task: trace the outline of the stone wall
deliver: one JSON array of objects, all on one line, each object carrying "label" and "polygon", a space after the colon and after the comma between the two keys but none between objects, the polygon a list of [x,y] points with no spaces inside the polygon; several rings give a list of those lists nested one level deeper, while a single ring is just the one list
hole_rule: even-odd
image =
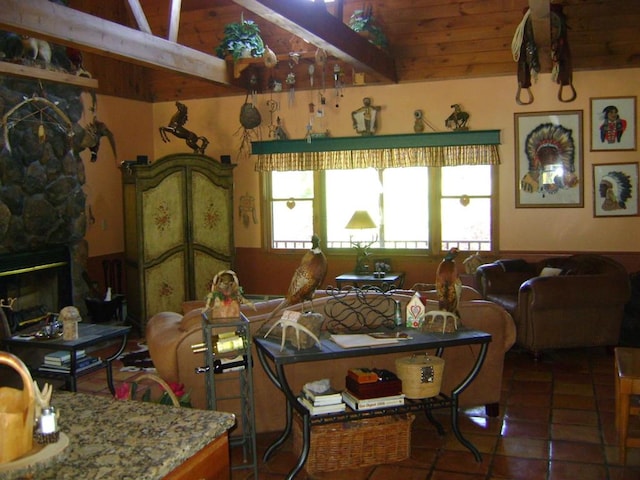
[{"label": "stone wall", "polygon": [[83,112],[80,88],[70,85],[13,77],[0,77],[0,112],[2,116],[0,147],[0,253],[32,251],[55,245],[67,245],[71,250],[74,302],[79,308],[84,306],[83,298],[89,290],[82,277],[87,261],[87,246],[85,241],[86,221],[85,209],[86,197],[83,187],[85,180],[84,164],[73,148],[74,132],[83,130],[78,124]]}]

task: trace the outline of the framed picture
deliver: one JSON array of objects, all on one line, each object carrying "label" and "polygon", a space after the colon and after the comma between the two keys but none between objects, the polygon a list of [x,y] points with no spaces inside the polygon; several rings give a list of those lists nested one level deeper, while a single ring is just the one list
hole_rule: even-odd
[{"label": "framed picture", "polygon": [[516,192],[516,208],[565,207],[584,207],[583,181],[582,110],[571,111],[528,113],[514,113],[515,130]]},{"label": "framed picture", "polygon": [[607,151],[636,150],[636,96],[631,97],[613,97],[591,98],[591,151]]},{"label": "framed picture", "polygon": [[638,177],[638,163],[623,163],[619,164],[593,164],[594,190],[594,217],[631,216],[637,216],[639,212]]}]

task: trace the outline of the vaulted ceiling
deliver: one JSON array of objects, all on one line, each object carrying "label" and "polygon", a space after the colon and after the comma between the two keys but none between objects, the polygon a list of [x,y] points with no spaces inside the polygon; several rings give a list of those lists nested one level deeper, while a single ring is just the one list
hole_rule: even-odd
[{"label": "vaulted ceiling", "polygon": [[[83,49],[85,66],[99,82],[99,93],[152,101],[178,100],[244,94],[252,74],[259,78],[259,90],[268,89],[269,80],[283,81],[292,70],[296,75],[296,88],[303,89],[310,87],[309,66],[319,45],[330,54],[324,72],[315,70],[315,86],[323,80],[333,85],[333,69],[338,64],[346,85],[354,82],[356,75],[370,85],[503,75],[516,75],[516,66],[511,53],[514,34],[528,7],[539,16],[534,24],[541,53],[542,72],[550,71],[549,48],[550,39],[546,38],[549,6],[545,0],[345,0],[327,4],[326,9],[308,0],[127,0],[69,0],[68,4],[75,12],[90,14],[95,21],[87,22],[86,17],[78,17],[84,28],[70,22],[69,15],[62,15],[48,31],[37,27],[41,0],[9,0],[17,2],[18,9],[33,10],[33,24],[29,23],[27,14],[13,20],[8,13],[0,13],[0,29],[21,30],[17,23],[26,22],[23,31]],[[640,67],[640,43],[636,41],[640,15],[640,0],[555,0],[567,17],[569,43],[574,70]],[[274,69],[267,69],[262,61],[253,62],[235,79],[233,62],[210,61],[201,55],[214,56],[226,23],[239,21],[241,15],[258,23],[265,43],[278,55],[280,61]],[[389,42],[389,51],[376,50],[344,27],[353,11],[370,5]],[[128,28],[115,39],[109,39],[109,23],[100,23],[100,18]],[[298,63],[289,61],[289,52],[301,53]],[[152,38],[144,34],[146,20]]]}]

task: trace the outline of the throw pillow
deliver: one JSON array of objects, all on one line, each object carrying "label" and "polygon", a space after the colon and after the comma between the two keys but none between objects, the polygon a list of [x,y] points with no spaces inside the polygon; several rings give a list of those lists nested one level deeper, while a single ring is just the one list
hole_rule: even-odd
[{"label": "throw pillow", "polygon": [[539,276],[543,277],[550,276],[557,276],[561,274],[562,270],[563,269],[551,267],[544,267],[541,271]]}]

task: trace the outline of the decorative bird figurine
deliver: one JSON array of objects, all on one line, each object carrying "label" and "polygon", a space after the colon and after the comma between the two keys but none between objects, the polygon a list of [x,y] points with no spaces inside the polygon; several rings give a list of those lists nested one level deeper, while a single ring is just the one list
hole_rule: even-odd
[{"label": "decorative bird figurine", "polygon": [[459,252],[456,247],[450,249],[442,261],[438,266],[436,272],[436,288],[439,305],[439,309],[453,313],[460,317],[457,310],[462,291],[462,286],[461,281],[458,276],[455,259]]},{"label": "decorative bird figurine", "polygon": [[268,321],[279,311],[288,306],[298,304],[307,300],[311,302],[316,289],[322,284],[327,272],[327,260],[325,255],[319,246],[320,240],[318,236],[314,234],[312,237],[312,248],[305,253],[291,280],[288,292],[283,300],[269,315],[266,321]]}]

